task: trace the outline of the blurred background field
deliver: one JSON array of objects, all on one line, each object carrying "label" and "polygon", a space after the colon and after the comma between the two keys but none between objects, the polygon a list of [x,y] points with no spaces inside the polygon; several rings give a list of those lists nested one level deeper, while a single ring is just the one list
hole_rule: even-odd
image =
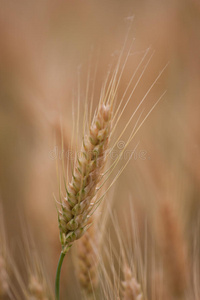
[{"label": "blurred background field", "polygon": [[[119,132],[158,74],[169,61],[168,66],[153,88],[143,106],[147,112],[166,89],[166,94],[129,146],[131,150],[140,141],[137,152],[145,151],[144,159],[132,159],[113,191],[114,204],[122,229],[126,233],[124,215],[129,220],[130,198],[133,205],[139,230],[142,250],[146,227],[157,229],[159,220],[159,209],[162,202],[170,200],[177,210],[185,240],[189,246],[188,252],[192,253],[194,235],[198,229],[200,194],[200,79],[200,2],[196,0],[159,1],[155,0],[119,0],[97,1],[43,0],[39,1],[29,0],[0,0],[0,194],[3,204],[7,236],[14,249],[21,237],[21,216],[27,220],[51,281],[53,282],[60,246],[58,235],[57,216],[52,193],[57,193],[56,162],[50,155],[59,144],[60,117],[61,117],[67,149],[70,143],[72,128],[72,103],[76,97],[78,72],[80,71],[81,100],[84,104],[84,93],[88,68],[91,55],[93,74],[97,62],[98,64],[95,91],[96,98],[110,63],[122,48],[131,17],[134,17],[130,31],[128,44],[135,38],[130,57],[119,88],[119,99],[126,87],[130,77],[148,47],[156,51],[138,86],[120,123]],[[70,257],[66,262],[66,272],[62,279],[68,292],[69,299],[78,299],[72,263]],[[16,246],[15,256],[20,261],[20,252]],[[112,233],[112,223],[110,229]]]}]

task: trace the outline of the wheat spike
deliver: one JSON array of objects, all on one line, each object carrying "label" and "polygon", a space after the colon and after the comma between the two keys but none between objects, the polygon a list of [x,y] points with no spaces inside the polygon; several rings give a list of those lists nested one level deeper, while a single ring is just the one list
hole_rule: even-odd
[{"label": "wheat spike", "polygon": [[[88,105],[86,100],[84,115],[83,134],[83,140],[81,148],[77,153],[72,173],[72,177],[70,181],[65,182],[66,196],[64,199],[60,193],[60,204],[61,208],[58,213],[58,218],[60,233],[60,238],[62,246],[62,253],[65,254],[73,244],[73,242],[81,237],[90,225],[88,224],[90,212],[95,210],[95,206],[98,206],[99,200],[94,201],[95,195],[108,179],[118,163],[124,152],[137,133],[165,93],[157,101],[143,119],[138,126],[142,112],[140,115],[123,149],[104,175],[103,170],[107,159],[113,148],[108,151],[108,143],[110,138],[113,134],[133,94],[143,75],[142,72],[135,86],[128,96],[128,90],[125,90],[118,108],[113,113],[113,109],[117,95],[119,84],[131,50],[131,46],[120,71],[126,44],[125,43],[115,68],[113,74],[107,76],[102,88],[99,105],[91,122],[91,110],[88,111]],[[164,71],[166,67],[166,65],[156,78],[146,93],[129,119],[125,127],[122,131],[117,141],[121,138],[130,124],[133,118],[145,100],[149,93]],[[129,159],[115,177],[113,181],[109,186],[105,193],[111,188],[128,164]],[[79,100],[78,105],[76,138],[78,138],[78,128],[80,112],[80,86],[78,87],[79,95]],[[147,50],[128,84],[130,86],[132,81],[145,58],[148,52]],[[99,181],[107,172],[107,176],[102,184],[98,187]],[[151,60],[152,54],[145,66],[146,68]],[[86,95],[88,96],[88,87]],[[115,123],[113,127],[111,123]],[[87,118],[90,121],[86,122]],[[121,106],[124,104],[123,109]]]},{"label": "wheat spike", "polygon": [[[98,232],[96,224],[93,224],[88,230],[83,237],[79,240],[78,245],[78,257],[77,255],[78,263],[78,271],[77,275],[83,292],[86,296],[87,298],[92,297],[93,293],[97,287],[98,285],[98,245]],[[93,216],[92,219],[94,219]]]},{"label": "wheat spike", "polygon": [[122,283],[123,289],[124,287],[123,294],[123,300],[143,300],[143,297],[140,284],[138,283],[136,279],[133,275],[130,268],[127,266],[125,266],[124,269],[124,280]]},{"label": "wheat spike", "polygon": [[28,300],[48,300],[48,298],[46,297],[44,289],[42,285],[39,281],[35,276],[30,276],[28,288],[29,292]]},{"label": "wheat spike", "polygon": [[23,300],[21,299],[34,300],[48,300],[53,299],[53,295],[51,289],[51,287],[48,281],[47,274],[45,273],[44,266],[39,256],[39,254],[35,247],[33,239],[29,230],[28,226],[24,220],[21,220],[22,235],[23,239],[22,238],[20,245],[19,243],[20,248],[23,266],[23,276],[21,270],[16,262],[11,258],[10,264],[12,267],[13,276],[18,286],[12,286],[12,291],[15,297],[10,299]]},{"label": "wheat spike", "polygon": [[88,227],[88,216],[91,210],[91,203],[95,196],[98,183],[100,181],[102,172],[106,162],[106,153],[111,129],[112,107],[110,104],[101,103],[95,115],[92,123],[89,129],[89,133],[84,135],[81,150],[79,154],[77,154],[77,159],[74,168],[71,182],[66,187],[67,196],[61,204],[61,209],[59,219],[60,236],[64,254],[71,246],[73,242],[81,237]]}]

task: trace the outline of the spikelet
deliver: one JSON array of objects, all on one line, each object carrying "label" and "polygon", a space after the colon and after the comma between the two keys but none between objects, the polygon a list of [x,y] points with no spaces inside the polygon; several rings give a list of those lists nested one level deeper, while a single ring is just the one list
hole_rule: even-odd
[{"label": "spikelet", "polygon": [[66,186],[67,195],[61,205],[61,210],[58,218],[59,222],[60,236],[62,247],[62,252],[66,253],[72,245],[75,240],[79,239],[88,228],[88,218],[91,208],[91,203],[95,196],[98,184],[101,178],[102,172],[106,162],[106,152],[108,145],[111,128],[112,108],[109,104],[100,103],[99,107],[94,117],[88,133],[83,136],[83,140],[81,150],[79,154],[77,154],[77,158],[75,163],[71,182]]},{"label": "spikelet", "polygon": [[[99,249],[98,238],[98,232],[96,224],[93,224],[88,230],[82,238],[78,241],[77,262],[77,276],[79,280],[79,282],[83,292],[87,299],[92,297],[93,293],[96,289],[98,285],[98,253]],[[90,217],[94,220],[90,220],[95,222],[94,217]]]},{"label": "spikelet", "polygon": [[122,283],[123,288],[124,288],[123,292],[123,296],[122,299],[125,300],[143,300],[143,297],[140,284],[138,283],[136,279],[133,275],[130,268],[127,266],[125,266],[124,269],[124,280]]},{"label": "spikelet", "polygon": [[32,274],[29,279],[29,286],[28,284],[29,295],[27,300],[48,300],[48,299],[44,290],[43,286],[39,280],[34,276]]},{"label": "spikelet", "polygon": [[160,236],[161,246],[163,254],[167,282],[166,283],[170,292],[172,299],[180,299],[184,298],[185,293],[187,290],[188,285],[189,265],[187,261],[186,250],[186,246],[184,240],[182,236],[180,225],[177,219],[177,217],[173,210],[172,204],[167,201],[162,204],[161,211],[161,220],[162,236]]}]

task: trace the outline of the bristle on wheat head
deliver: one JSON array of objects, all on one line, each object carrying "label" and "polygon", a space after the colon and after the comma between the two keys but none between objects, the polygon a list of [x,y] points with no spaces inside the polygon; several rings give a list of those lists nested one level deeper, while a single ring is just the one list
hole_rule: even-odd
[{"label": "bristle on wheat head", "polygon": [[[59,216],[58,216],[60,232],[60,237],[62,245],[63,253],[68,251],[74,241],[80,238],[88,228],[89,215],[94,206],[98,184],[101,178],[104,167],[106,163],[106,154],[111,130],[112,110],[110,105],[101,104],[95,114],[92,122],[87,133],[84,134],[81,150],[77,155],[74,167],[71,182],[67,183],[66,190],[67,194],[61,204],[61,210]],[[91,204],[93,201],[93,207]]]}]

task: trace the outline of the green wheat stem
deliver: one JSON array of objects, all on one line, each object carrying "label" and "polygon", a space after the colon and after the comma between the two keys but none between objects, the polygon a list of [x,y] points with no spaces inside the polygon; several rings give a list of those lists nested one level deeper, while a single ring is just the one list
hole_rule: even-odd
[{"label": "green wheat stem", "polygon": [[55,282],[55,292],[56,300],[59,300],[60,298],[60,276],[62,264],[65,256],[65,253],[61,252],[57,267],[56,277]]}]

